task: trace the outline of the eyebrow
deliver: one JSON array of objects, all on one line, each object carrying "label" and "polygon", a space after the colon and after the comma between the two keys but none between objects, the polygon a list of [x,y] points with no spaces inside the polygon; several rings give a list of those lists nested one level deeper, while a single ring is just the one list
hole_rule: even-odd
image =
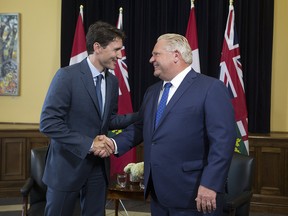
[{"label": "eyebrow", "polygon": [[152,55],[157,55],[162,53],[160,52],[158,52],[154,51],[153,50]]}]

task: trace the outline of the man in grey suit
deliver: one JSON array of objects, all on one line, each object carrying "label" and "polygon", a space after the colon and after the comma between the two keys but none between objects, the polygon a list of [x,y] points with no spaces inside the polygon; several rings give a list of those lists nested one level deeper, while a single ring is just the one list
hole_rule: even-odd
[{"label": "man in grey suit", "polygon": [[117,152],[119,156],[143,141],[144,145],[144,162],[145,198],[151,193],[151,212],[153,216],[198,216],[207,215],[222,216],[223,196],[227,177],[236,139],[236,131],[233,107],[227,89],[220,80],[197,73],[191,68],[192,58],[191,49],[186,38],[177,34],[165,34],[159,37],[154,47],[150,61],[154,67],[154,75],[162,80],[147,89],[139,112],[140,120],[131,125],[120,134],[114,137],[114,142],[117,146]]},{"label": "man in grey suit", "polygon": [[[114,146],[97,139],[96,136],[102,134],[107,134],[108,129],[120,128],[124,128],[135,121],[138,117],[137,113],[125,115],[117,115],[118,103],[118,81],[116,77],[107,71],[107,69],[114,69],[117,60],[122,57],[121,50],[125,36],[123,32],[110,24],[103,22],[97,22],[90,26],[86,38],[86,45],[88,53],[88,57],[81,62],[71,66],[60,68],[55,75],[48,90],[42,110],[40,122],[40,131],[49,137],[51,140],[49,147],[43,179],[43,181],[47,186],[47,202],[45,210],[45,215],[50,216],[71,216],[80,192],[80,199],[82,214],[84,216],[101,216],[105,215],[106,192],[108,183],[110,165],[108,156],[114,151]],[[100,77],[99,83],[96,81]]]}]

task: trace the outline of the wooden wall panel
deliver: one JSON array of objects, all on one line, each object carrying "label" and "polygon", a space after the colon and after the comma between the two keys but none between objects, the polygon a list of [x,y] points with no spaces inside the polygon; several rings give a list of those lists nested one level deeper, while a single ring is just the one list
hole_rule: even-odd
[{"label": "wooden wall panel", "polygon": [[0,124],[0,163],[1,161],[0,170],[0,197],[17,197],[21,196],[20,189],[23,185],[25,181],[28,177],[30,172],[30,152],[31,148],[37,147],[44,146],[48,145],[49,139],[39,132],[39,125],[23,124]]},{"label": "wooden wall panel", "polygon": [[27,158],[26,149],[26,142],[25,138],[4,138],[3,140],[2,138],[1,151],[1,180],[25,180],[26,176],[25,177],[26,171],[26,156]]},{"label": "wooden wall panel", "polygon": [[255,158],[255,168],[253,186],[253,192],[254,192],[251,204],[251,210],[259,212],[266,212],[282,214],[288,212],[288,165],[288,133],[271,133],[266,135],[251,135],[251,133],[249,137],[250,151],[250,155]]},{"label": "wooden wall panel", "polygon": [[259,168],[260,176],[265,176],[265,178],[261,178],[260,187],[260,194],[267,195],[279,195],[284,196],[285,194],[283,176],[284,171],[283,168],[284,160],[285,156],[283,151],[282,153],[280,148],[265,147],[261,148],[261,149]]}]

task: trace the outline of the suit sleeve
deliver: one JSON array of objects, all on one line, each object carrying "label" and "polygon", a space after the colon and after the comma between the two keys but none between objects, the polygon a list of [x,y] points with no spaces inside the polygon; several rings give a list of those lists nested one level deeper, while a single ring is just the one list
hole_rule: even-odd
[{"label": "suit sleeve", "polygon": [[123,114],[118,114],[117,115],[118,111],[119,86],[117,78],[114,75],[110,74],[109,75],[113,81],[113,88],[112,92],[108,92],[111,94],[112,100],[113,101],[111,105],[112,107],[112,111],[110,119],[109,129],[112,130],[119,129],[123,129],[127,127],[132,124],[139,119],[139,117],[138,112]]},{"label": "suit sleeve", "polygon": [[71,130],[68,126],[67,120],[71,102],[71,98],[72,84],[71,77],[66,74],[71,72],[62,68],[58,70],[53,79],[48,90],[43,106],[40,119],[40,131],[52,139],[56,141],[66,148],[74,154],[82,159],[85,158],[88,152],[93,141],[93,139],[78,132],[74,130]]},{"label": "suit sleeve", "polygon": [[236,138],[236,128],[235,121],[234,112],[231,100],[228,93],[227,89],[221,81],[217,80],[212,85],[208,92],[207,97],[205,101],[205,120],[206,130],[209,142],[209,148],[207,165],[204,169],[203,174],[201,178],[201,185],[214,190],[218,192],[223,192],[225,183],[227,176],[234,149]]}]

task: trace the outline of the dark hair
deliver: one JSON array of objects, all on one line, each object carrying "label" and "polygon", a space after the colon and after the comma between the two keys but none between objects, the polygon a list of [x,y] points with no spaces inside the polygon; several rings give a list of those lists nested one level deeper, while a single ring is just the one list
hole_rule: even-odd
[{"label": "dark hair", "polygon": [[89,27],[86,37],[86,46],[88,54],[90,54],[94,52],[93,46],[95,42],[98,42],[101,46],[105,48],[106,46],[116,38],[120,38],[124,43],[125,35],[123,31],[108,23],[100,21],[97,21]]}]

